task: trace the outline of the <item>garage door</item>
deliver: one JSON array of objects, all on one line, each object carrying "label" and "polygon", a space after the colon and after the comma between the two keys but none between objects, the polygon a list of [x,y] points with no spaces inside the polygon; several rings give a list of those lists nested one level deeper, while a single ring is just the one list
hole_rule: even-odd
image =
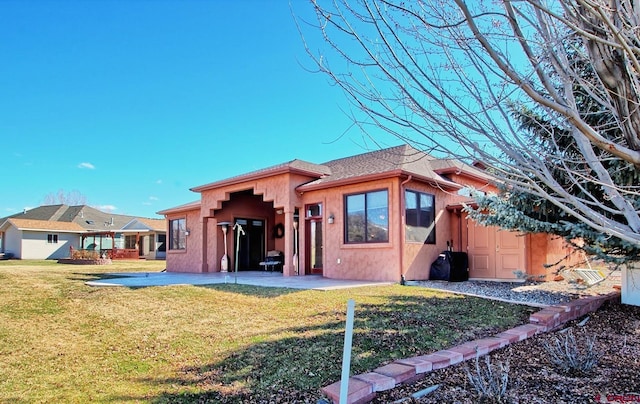
[{"label": "garage door", "polygon": [[476,225],[472,220],[468,220],[468,234],[469,274],[471,278],[499,279],[512,279],[516,278],[514,271],[525,271],[525,257],[524,238],[517,233],[499,229],[496,227],[489,227]]}]

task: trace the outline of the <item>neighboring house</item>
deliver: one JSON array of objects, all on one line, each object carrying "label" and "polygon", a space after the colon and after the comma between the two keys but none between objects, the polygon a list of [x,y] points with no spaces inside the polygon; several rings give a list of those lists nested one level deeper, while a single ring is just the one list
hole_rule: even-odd
[{"label": "neighboring house", "polygon": [[545,275],[548,270],[543,266],[566,255],[567,249],[562,242],[544,234],[521,235],[491,227],[476,226],[462,211],[463,204],[472,202],[462,191],[467,185],[481,190],[494,190],[490,177],[480,170],[453,160],[435,158],[404,145],[318,164],[296,160],[193,188],[200,196],[198,201],[158,212],[166,217],[168,223],[167,270],[177,272],[220,272],[226,243],[229,270],[260,270],[268,252],[276,250],[283,253],[284,262],[282,268],[284,276],[319,274],[329,278],[392,281],[428,279],[431,262],[451,244],[454,251],[463,251],[469,253],[470,277],[484,279],[514,279],[517,271],[531,275]]},{"label": "neighboring house", "polygon": [[106,213],[85,205],[72,206],[62,205],[45,205],[0,219],[0,252],[10,254],[19,259],[56,259],[69,257],[71,248],[94,250],[101,254],[115,259],[122,258],[134,258],[163,259],[166,239],[166,222],[162,219],[152,219]]}]

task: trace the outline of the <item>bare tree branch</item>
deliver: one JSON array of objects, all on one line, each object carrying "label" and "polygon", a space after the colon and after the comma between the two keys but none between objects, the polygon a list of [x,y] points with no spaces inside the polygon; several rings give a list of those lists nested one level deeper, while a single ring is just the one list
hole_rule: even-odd
[{"label": "bare tree branch", "polygon": [[[389,0],[310,0],[317,19],[313,27],[298,25],[308,54],[320,73],[325,74],[345,92],[353,107],[351,114],[358,125],[385,129],[400,139],[420,146],[432,152],[464,159],[480,159],[506,184],[514,189],[549,201],[559,210],[593,229],[640,247],[639,184],[623,180],[609,172],[613,160],[624,162],[630,170],[640,171],[640,4],[624,0],[502,0],[493,2],[426,0],[409,2]],[[537,143],[511,117],[516,106],[539,110],[548,122],[573,138],[580,155],[572,157],[562,142],[548,141]],[[595,111],[580,111],[581,97],[590,97],[599,107]],[[583,60],[593,66],[594,76],[585,78],[583,68],[574,61]],[[309,45],[315,36],[325,43],[320,51],[313,50]],[[606,121],[593,120],[600,113],[614,118]],[[558,168],[566,171],[561,181],[553,171]]]}]

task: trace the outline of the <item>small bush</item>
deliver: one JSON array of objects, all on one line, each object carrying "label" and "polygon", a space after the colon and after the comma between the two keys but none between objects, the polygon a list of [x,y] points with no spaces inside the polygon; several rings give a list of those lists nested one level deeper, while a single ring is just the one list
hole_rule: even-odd
[{"label": "small bush", "polygon": [[496,365],[492,364],[489,355],[485,356],[484,365],[481,365],[478,355],[475,360],[475,366],[473,370],[467,366],[465,370],[468,380],[479,395],[480,402],[491,403],[507,403],[507,397],[506,395],[509,378],[509,362],[507,361],[504,363],[500,362]]},{"label": "small bush", "polygon": [[595,336],[590,336],[585,332],[582,338],[578,339],[575,336],[571,328],[566,331],[553,338],[553,342],[545,341],[544,346],[553,365],[562,372],[568,375],[576,376],[580,376],[589,374],[597,364],[600,357],[600,352],[595,349]]},{"label": "small bush", "polygon": [[96,260],[100,258],[99,254],[97,251],[91,250],[73,250],[71,254],[71,258],[77,260],[81,259],[88,260]]}]

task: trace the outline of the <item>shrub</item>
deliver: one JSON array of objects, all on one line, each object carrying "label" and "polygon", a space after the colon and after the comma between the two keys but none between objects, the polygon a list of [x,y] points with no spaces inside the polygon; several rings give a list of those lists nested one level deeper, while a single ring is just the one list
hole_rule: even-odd
[{"label": "shrub", "polygon": [[97,251],[91,250],[73,250],[71,254],[71,258],[77,260],[81,259],[88,260],[96,260],[100,258],[99,254]]},{"label": "shrub", "polygon": [[544,345],[550,360],[554,366],[562,372],[569,375],[578,376],[589,374],[597,364],[601,353],[595,349],[595,336],[589,336],[585,331],[582,338],[578,339],[575,336],[571,328],[564,332],[559,333],[560,336],[555,336],[552,342],[545,341]]},{"label": "shrub", "polygon": [[490,403],[507,403],[507,398],[506,394],[509,378],[509,360],[504,363],[500,362],[496,365],[492,364],[489,355],[485,356],[484,365],[481,364],[478,356],[476,356],[473,372],[467,365],[465,370],[468,380],[479,395],[481,402]]}]

